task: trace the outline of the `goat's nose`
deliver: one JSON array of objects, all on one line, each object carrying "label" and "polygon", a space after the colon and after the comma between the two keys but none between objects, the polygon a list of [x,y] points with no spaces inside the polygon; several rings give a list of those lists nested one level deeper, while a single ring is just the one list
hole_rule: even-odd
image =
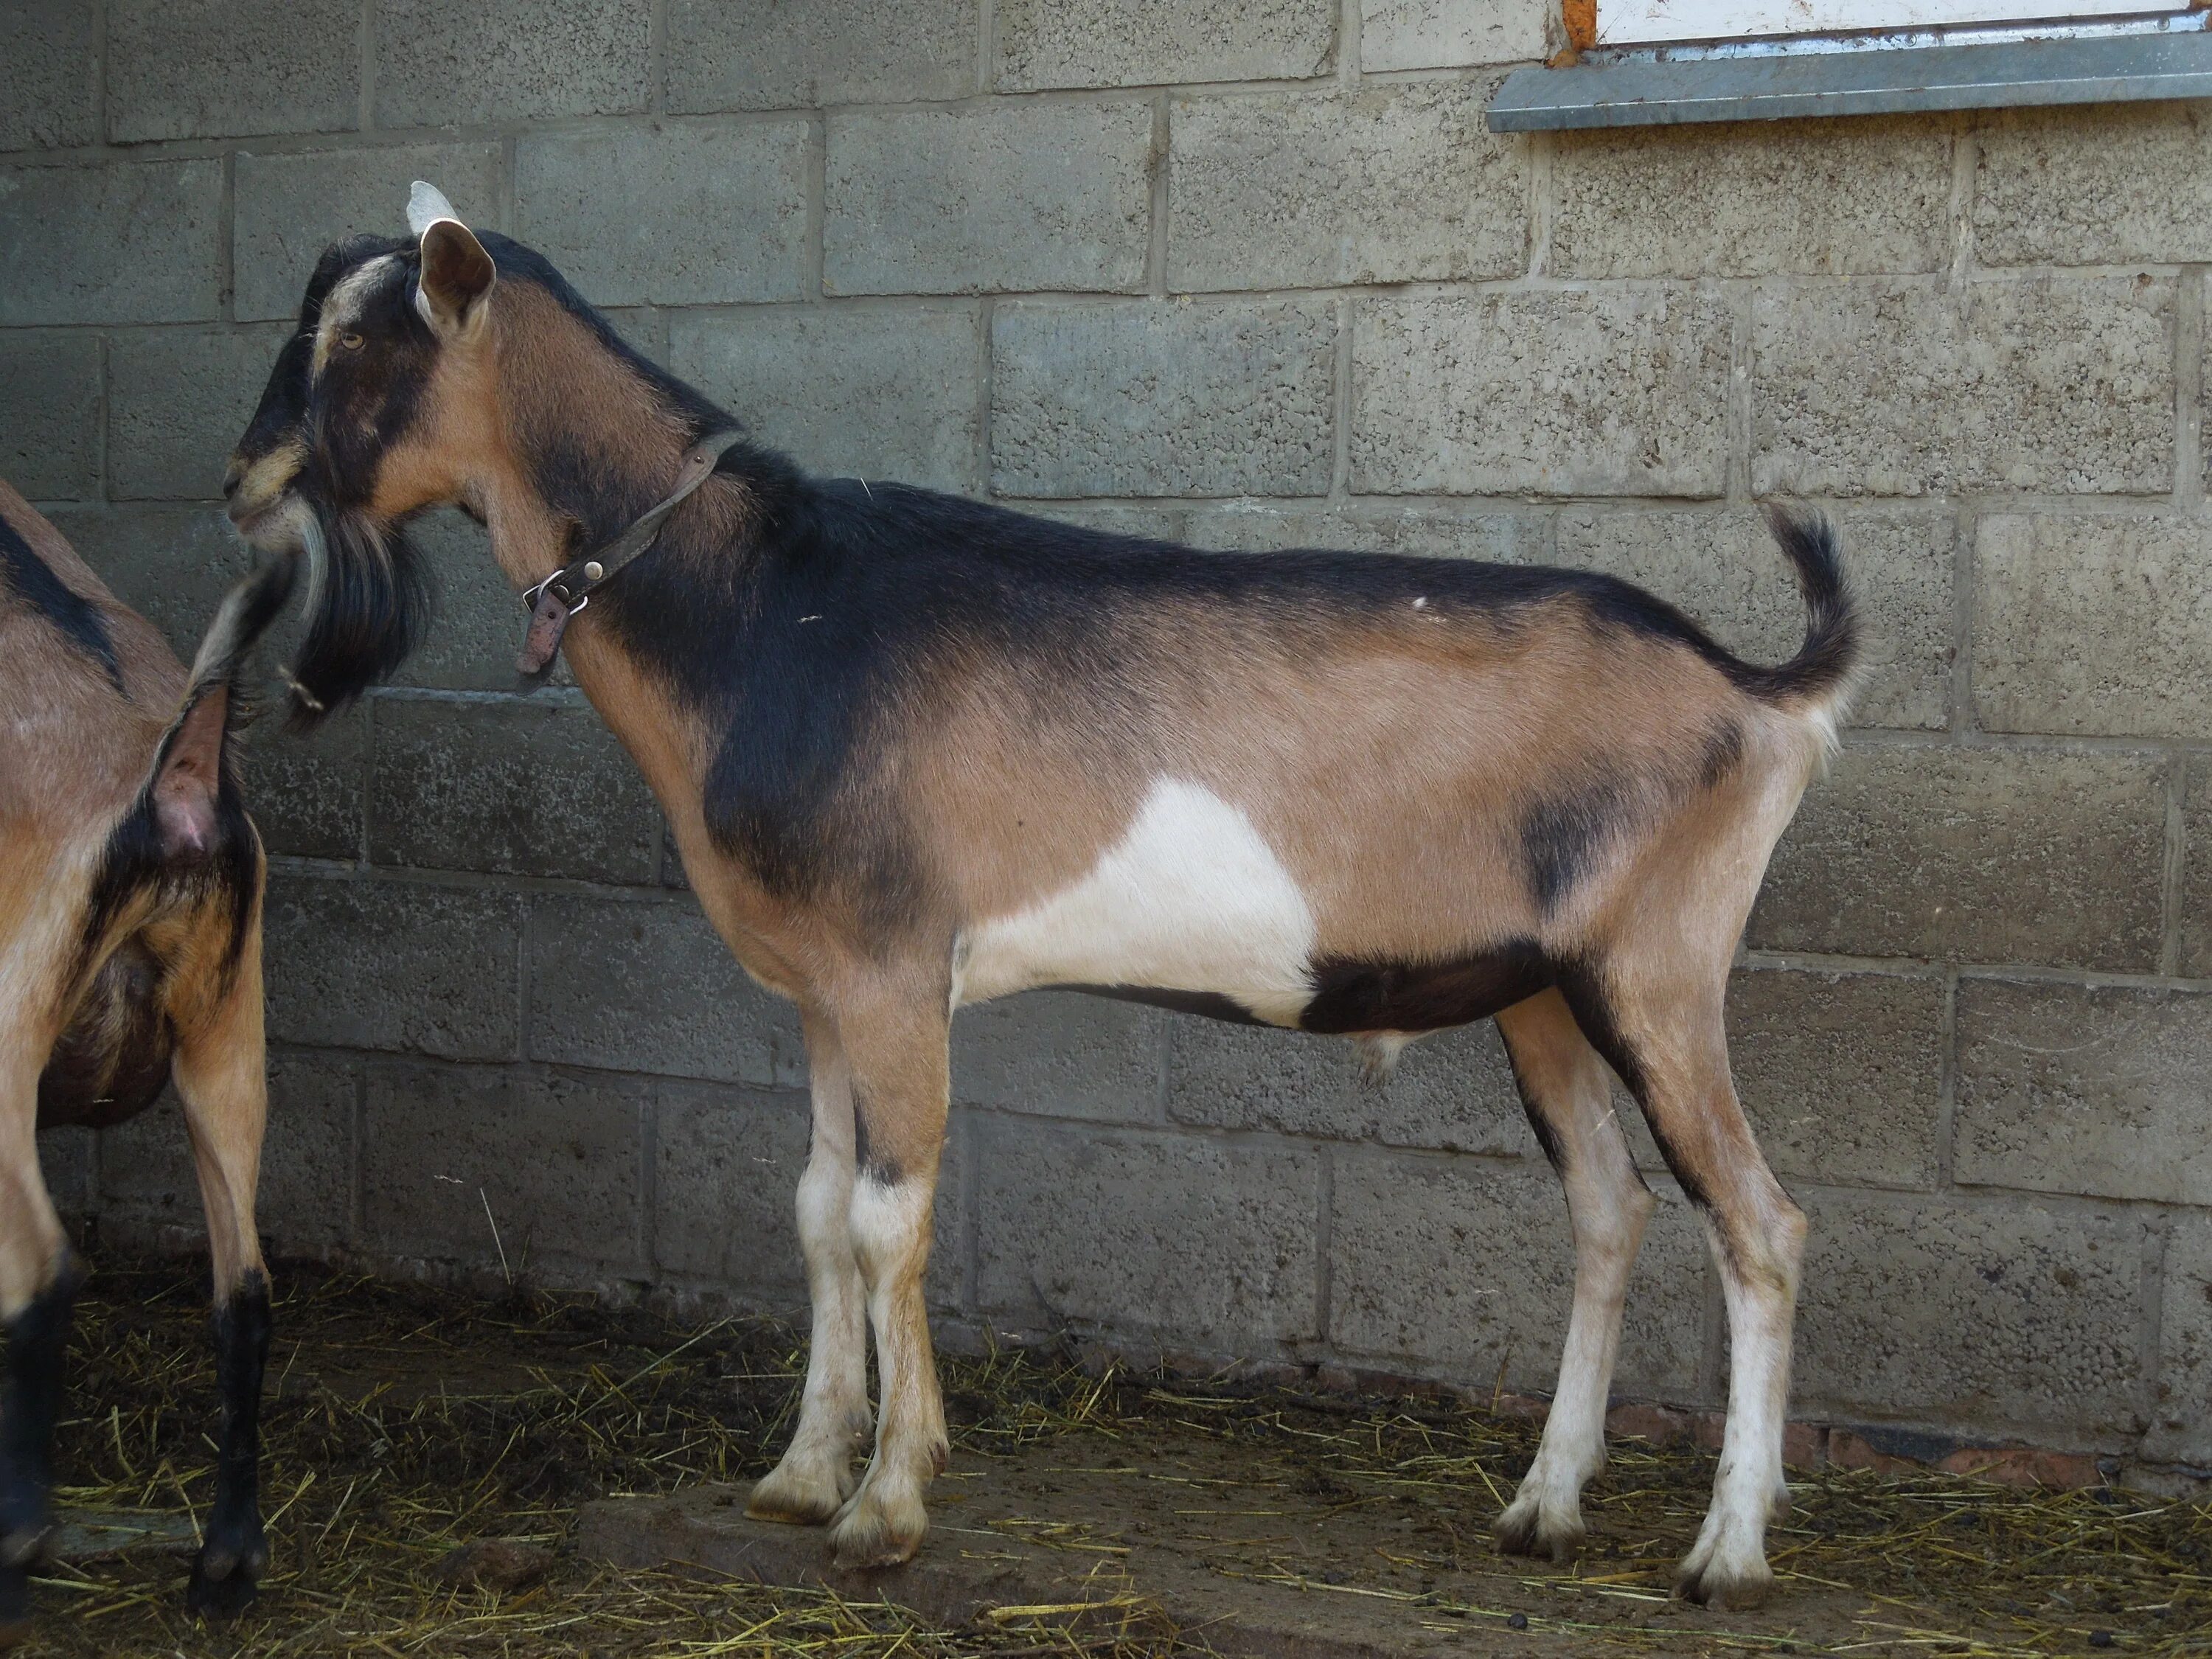
[{"label": "goat's nose", "polygon": [[222,480],[222,491],[226,499],[234,496],[245,475],[246,466],[240,458],[234,456],[228,461]]}]

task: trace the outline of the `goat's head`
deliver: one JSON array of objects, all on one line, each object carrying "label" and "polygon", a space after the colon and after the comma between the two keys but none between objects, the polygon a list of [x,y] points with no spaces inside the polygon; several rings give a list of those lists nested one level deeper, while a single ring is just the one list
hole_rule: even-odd
[{"label": "goat's head", "polygon": [[310,556],[309,629],[294,675],[295,715],[310,722],[348,702],[396,668],[417,639],[429,602],[426,574],[404,533],[407,519],[429,506],[464,501],[480,452],[495,439],[491,403],[495,260],[434,188],[418,183],[410,201],[410,240],[356,237],[325,251],[307,286],[296,331],[282,349],[253,417],[232,456],[224,483],[231,516],[246,538],[266,550]]}]

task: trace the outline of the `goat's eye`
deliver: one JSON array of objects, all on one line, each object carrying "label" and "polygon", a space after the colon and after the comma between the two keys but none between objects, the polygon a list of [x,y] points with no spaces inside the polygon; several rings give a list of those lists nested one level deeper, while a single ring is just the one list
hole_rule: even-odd
[{"label": "goat's eye", "polygon": [[339,340],[341,346],[349,350],[359,350],[364,343],[362,336],[354,332],[348,332],[341,335]]}]

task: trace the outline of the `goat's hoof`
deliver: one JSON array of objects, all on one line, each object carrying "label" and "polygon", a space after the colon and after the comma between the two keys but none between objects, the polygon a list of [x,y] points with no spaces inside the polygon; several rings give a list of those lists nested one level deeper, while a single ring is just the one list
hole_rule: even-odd
[{"label": "goat's hoof", "polygon": [[1563,1516],[1554,1514],[1547,1516],[1540,1504],[1532,1498],[1516,1498],[1492,1525],[1492,1537],[1501,1555],[1547,1559],[1561,1568],[1571,1565],[1581,1554],[1587,1532],[1578,1515]]},{"label": "goat's hoof", "polygon": [[879,1569],[898,1565],[910,1559],[918,1550],[927,1529],[927,1512],[918,1495],[888,1504],[865,1482],[831,1523],[830,1543],[836,1564],[848,1569]]},{"label": "goat's hoof", "polygon": [[259,1574],[267,1564],[266,1545],[258,1539],[244,1544],[220,1543],[210,1538],[196,1557],[186,1589],[185,1601],[188,1613],[208,1619],[228,1619],[243,1613],[258,1598]]},{"label": "goat's hoof", "polygon": [[788,1458],[756,1484],[749,1498],[745,1511],[749,1517],[762,1521],[799,1525],[822,1525],[832,1520],[845,1504],[857,1482],[848,1464],[841,1464],[834,1474],[821,1469],[794,1468]]},{"label": "goat's hoof", "polygon": [[1717,1559],[1718,1553],[1698,1565],[1695,1554],[1683,1565],[1676,1577],[1676,1593],[1687,1601],[1717,1611],[1741,1611],[1761,1607],[1770,1597],[1774,1583],[1771,1572],[1762,1558],[1747,1563],[1726,1564]]}]

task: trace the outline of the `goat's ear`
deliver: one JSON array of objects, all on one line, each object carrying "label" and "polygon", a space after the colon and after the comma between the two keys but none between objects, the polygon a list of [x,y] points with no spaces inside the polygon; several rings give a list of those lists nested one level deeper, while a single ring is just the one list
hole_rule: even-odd
[{"label": "goat's ear", "polygon": [[472,332],[483,319],[495,277],[495,264],[471,232],[456,218],[434,219],[422,234],[416,302],[418,310],[434,332],[453,337]]},{"label": "goat's ear", "polygon": [[223,742],[229,699],[228,687],[217,683],[197,699],[165,738],[151,785],[152,807],[163,851],[170,855],[207,852],[214,847],[217,835],[216,799],[220,785]]}]

